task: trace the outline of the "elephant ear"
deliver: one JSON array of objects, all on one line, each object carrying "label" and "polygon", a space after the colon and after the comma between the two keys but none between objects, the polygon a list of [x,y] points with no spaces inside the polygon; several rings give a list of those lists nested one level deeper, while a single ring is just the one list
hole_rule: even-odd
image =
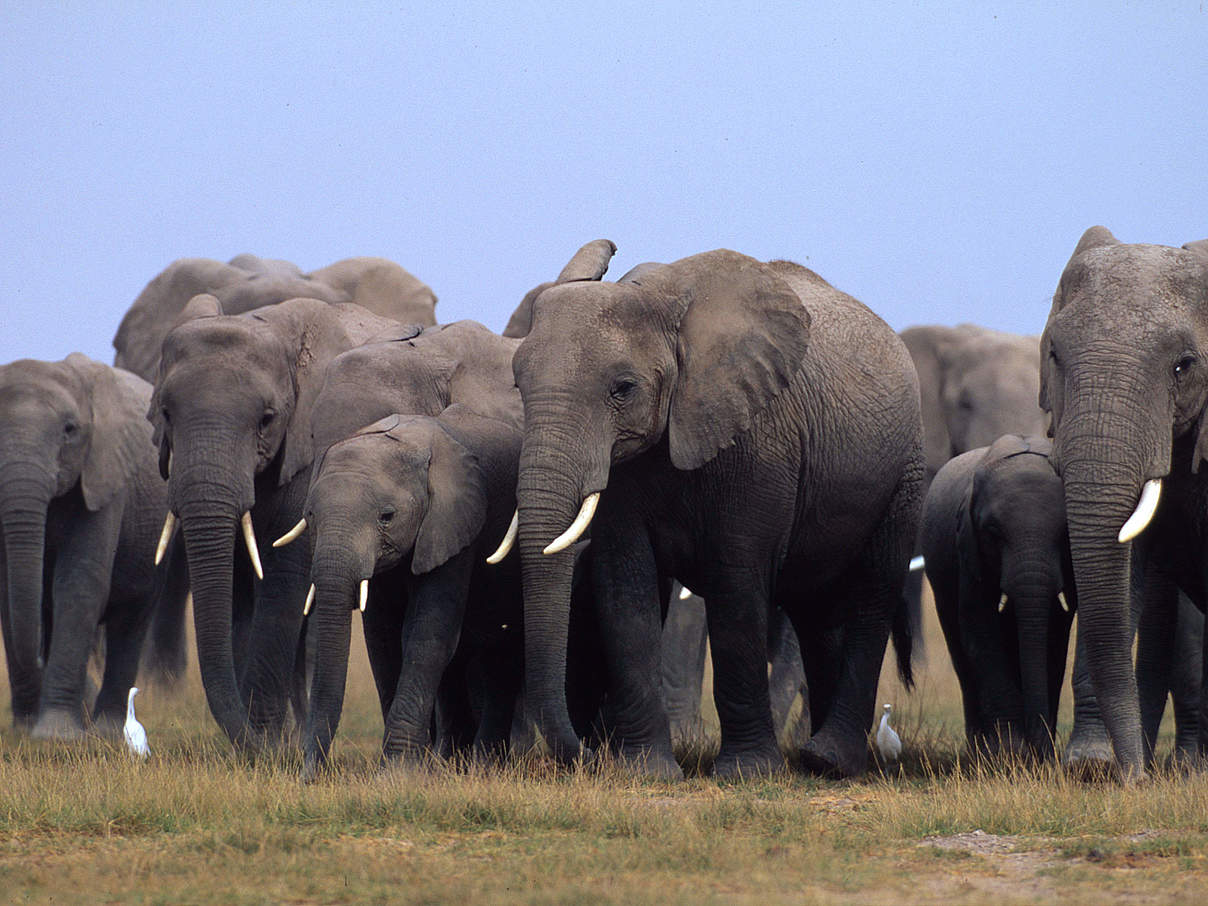
[{"label": "elephant ear", "polygon": [[564,267],[554,282],[543,282],[526,294],[511,316],[501,336],[512,338],[524,338],[531,331],[533,307],[538,297],[547,289],[555,285],[568,282],[597,281],[602,279],[616,250],[615,244],[605,238],[584,244]]},{"label": "elephant ear", "polygon": [[956,550],[958,567],[962,585],[967,588],[975,588],[981,583],[981,561],[976,529],[973,523],[972,512],[976,498],[975,486],[977,482],[975,478],[957,513],[956,536]]},{"label": "elephant ear", "polygon": [[173,323],[171,330],[187,322],[200,318],[222,316],[224,312],[221,302],[215,295],[208,293],[202,293],[192,297],[182,310]]},{"label": "elephant ear", "polygon": [[89,510],[96,511],[106,506],[130,484],[151,450],[151,429],[145,417],[151,394],[151,386],[135,375],[104,365],[78,353],[72,353],[65,363],[74,370],[91,391],[92,431],[80,481],[85,503]]},{"label": "elephant ear", "polygon": [[792,381],[806,353],[811,318],[799,297],[764,264],[734,252],[721,250],[691,257],[661,269],[650,282],[676,291],[685,309],[679,323],[677,343],[678,377],[671,397],[668,427],[671,461],[678,469],[689,470],[702,466],[749,428],[755,419]]},{"label": "elephant ear", "polygon": [[455,437],[437,418],[433,423],[431,454],[428,470],[428,507],[418,531],[412,557],[412,572],[418,576],[439,566],[471,544],[481,531],[486,520],[488,501],[486,481],[475,455]]}]

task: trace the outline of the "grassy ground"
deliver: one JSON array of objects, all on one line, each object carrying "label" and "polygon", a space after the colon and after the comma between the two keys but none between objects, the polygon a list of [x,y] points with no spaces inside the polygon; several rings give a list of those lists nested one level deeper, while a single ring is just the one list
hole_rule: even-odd
[{"label": "grassy ground", "polygon": [[[916,692],[907,696],[886,669],[880,696],[893,702],[905,748],[901,769],[849,782],[826,782],[793,774],[727,785],[697,776],[677,785],[637,782],[608,770],[590,775],[556,770],[535,758],[502,771],[438,768],[423,772],[381,774],[375,770],[380,724],[364,654],[356,661],[337,745],[336,778],[303,787],[289,759],[249,765],[232,754],[209,717],[196,675],[176,694],[149,688],[138,700],[154,754],[136,765],[117,747],[98,741],[70,748],[38,744],[0,730],[0,899],[9,902],[104,903],[621,902],[748,903],[1005,903],[1204,902],[1208,895],[1208,778],[1161,775],[1140,788],[1078,783],[1052,768],[978,767],[961,759],[960,697],[934,624],[929,627],[930,657]],[[684,756],[689,766],[708,757],[709,739]]]}]

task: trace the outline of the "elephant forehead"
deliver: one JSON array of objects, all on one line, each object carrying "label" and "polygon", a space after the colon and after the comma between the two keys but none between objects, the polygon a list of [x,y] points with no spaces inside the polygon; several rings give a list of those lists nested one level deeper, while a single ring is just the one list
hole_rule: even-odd
[{"label": "elephant forehead", "polygon": [[78,408],[78,401],[87,397],[86,388],[81,378],[58,363],[46,362],[25,359],[0,366],[0,396],[4,401],[6,408],[16,405],[29,405],[52,408],[57,410]]},{"label": "elephant forehead", "polygon": [[1090,297],[1098,302],[1116,302],[1125,307],[1133,307],[1162,302],[1185,300],[1204,302],[1208,297],[1208,270],[1201,257],[1181,249],[1152,245],[1120,245],[1094,248],[1082,253],[1067,269],[1062,281],[1062,290],[1072,297],[1071,303]]},{"label": "elephant forehead", "polygon": [[[674,355],[673,332],[661,306],[653,304],[631,288],[625,287],[614,293],[583,292],[583,299],[576,295],[574,286],[552,288],[548,293],[556,293],[552,300],[535,311],[533,329],[520,345],[515,360],[517,367],[526,369],[538,364],[558,363],[579,370],[626,360],[642,360],[652,364],[660,357]],[[583,289],[596,289],[595,285],[585,285]]]},{"label": "elephant forehead", "polygon": [[252,319],[232,316],[219,316],[187,322],[174,329],[164,343],[164,362],[171,363],[187,358],[224,357],[267,365],[285,362],[283,346],[269,325]]}]

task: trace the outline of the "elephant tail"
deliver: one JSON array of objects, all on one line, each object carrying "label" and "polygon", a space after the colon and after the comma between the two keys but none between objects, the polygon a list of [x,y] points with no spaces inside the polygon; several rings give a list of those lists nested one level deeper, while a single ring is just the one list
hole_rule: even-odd
[{"label": "elephant tail", "polygon": [[912,665],[912,653],[914,637],[914,622],[911,617],[909,605],[905,596],[900,596],[898,604],[894,611],[891,634],[896,657],[899,677],[906,690],[913,690],[915,684]]}]

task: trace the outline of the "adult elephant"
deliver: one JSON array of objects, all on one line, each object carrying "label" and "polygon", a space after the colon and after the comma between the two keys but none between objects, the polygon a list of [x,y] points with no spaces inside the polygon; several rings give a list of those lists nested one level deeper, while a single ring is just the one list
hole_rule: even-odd
[{"label": "adult elephant", "polygon": [[[1148,619],[1166,625],[1157,637],[1170,639],[1176,619],[1177,589],[1183,589],[1202,611],[1206,599],[1204,577],[1206,535],[1202,519],[1208,499],[1208,479],[1198,467],[1208,448],[1208,256],[1195,249],[1122,243],[1099,225],[1084,232],[1062,274],[1042,339],[1041,406],[1052,414],[1055,462],[1064,482],[1072,557],[1079,596],[1079,630],[1094,691],[1120,770],[1126,779],[1140,779],[1146,771],[1140,699],[1165,695],[1169,684],[1169,657],[1133,669],[1129,607],[1130,573],[1134,563],[1144,570],[1142,607]],[[1198,733],[1201,754],[1208,739],[1208,728],[1202,720]],[[1144,728],[1151,738],[1156,726]]]},{"label": "adult elephant", "polygon": [[[240,315],[226,315],[213,296],[198,296],[188,304],[181,323],[165,338],[160,371],[148,413],[159,449],[160,472],[168,482],[168,517],[162,535],[170,537],[178,516],[182,527],[192,588],[198,660],[210,710],[231,741],[254,743],[277,736],[282,728],[302,622],[301,609],[309,572],[308,552],[301,546],[267,551],[262,565],[256,537],[279,537],[300,518],[312,460],[311,416],[327,364],[338,354],[379,334],[397,335],[403,327],[350,303],[332,305],[315,299],[294,299]],[[262,580],[255,584],[242,558],[237,567],[233,543],[241,530],[252,568]]]},{"label": "adult elephant", "polygon": [[157,376],[162,342],[178,321],[188,301],[198,294],[213,294],[226,314],[234,315],[297,297],[316,298],[330,303],[355,302],[381,316],[406,323],[434,326],[436,296],[427,286],[393,262],[379,258],[349,258],[306,275],[290,262],[242,254],[225,263],[205,258],[179,258],[149,282],[125,314],[114,337],[115,365],[133,372],[153,383]]},{"label": "adult elephant", "polygon": [[[544,289],[532,303],[532,326],[514,358],[514,374],[524,400],[525,422],[518,486],[519,540],[525,591],[526,683],[529,707],[555,757],[567,762],[581,752],[563,696],[572,561],[566,548],[592,523],[593,574],[618,752],[648,773],[680,777],[659,692],[659,627],[673,577],[706,598],[722,744],[714,769],[722,777],[773,770],[784,764],[772,730],[766,670],[767,617],[775,603],[787,609],[807,647],[805,661],[817,731],[802,753],[813,768],[851,776],[864,769],[879,670],[915,535],[923,468],[916,378],[901,340],[869,310],[810,271],[789,262],[765,263],[722,249],[657,267],[629,282],[567,281]],[[614,246],[601,240],[594,270],[603,273]],[[838,637],[841,645],[813,644]]]},{"label": "adult elephant", "polygon": [[147,621],[155,605],[169,595],[183,598],[187,591],[181,556],[173,554],[170,568],[155,570],[151,562],[167,492],[157,474],[150,427],[144,419],[152,388],[140,378],[74,353],[61,362],[21,360],[0,367],[0,524],[0,610],[15,724],[42,738],[76,738],[83,734],[82,705],[85,694],[85,669],[98,624],[105,625],[105,668],[91,717],[107,732],[121,727],[127,691],[134,682]]},{"label": "adult elephant", "polygon": [[939,619],[962,692],[967,740],[973,752],[1022,752],[1026,749],[1043,758],[1051,757],[1073,613],[1077,603],[1067,534],[1062,484],[1050,460],[1051,442],[1040,436],[1005,435],[992,444],[957,456],[940,468],[925,501],[920,532],[928,577],[933,587]]}]

